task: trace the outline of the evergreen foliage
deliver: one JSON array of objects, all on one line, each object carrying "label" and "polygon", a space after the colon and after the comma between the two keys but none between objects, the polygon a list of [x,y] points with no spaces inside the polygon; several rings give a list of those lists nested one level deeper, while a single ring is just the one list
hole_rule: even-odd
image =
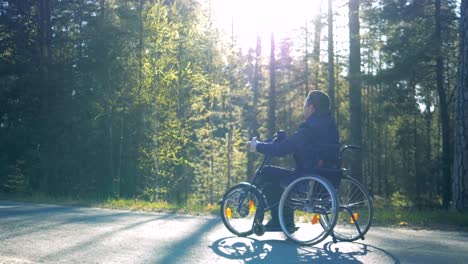
[{"label": "evergreen foliage", "polygon": [[[458,64],[459,16],[457,1],[396,1],[370,0],[352,1],[359,12],[360,40],[352,39],[360,51],[350,70],[349,51],[339,49],[348,45],[349,39],[338,38],[340,14],[347,14],[348,0],[333,1],[330,29],[322,16],[312,18],[296,38],[257,39],[257,46],[246,53],[233,35],[227,41],[213,25],[209,1],[185,0],[99,0],[77,1],[43,0],[0,0],[0,192],[77,197],[137,197],[152,201],[166,201],[179,204],[214,204],[229,186],[249,178],[260,156],[245,153],[244,144],[253,135],[265,140],[277,127],[293,134],[301,120],[302,103],[306,91],[316,88],[334,93],[335,114],[343,144],[353,144],[360,132],[351,131],[357,116],[361,121],[363,151],[361,180],[372,194],[391,199],[405,196],[405,203],[420,207],[447,207],[450,201],[450,178],[453,161],[455,96]],[[290,157],[274,161],[278,165],[292,165]],[[262,56],[262,43],[270,42],[274,45]],[[328,32],[333,32],[336,43],[328,43]],[[331,48],[330,58],[323,47]],[[352,86],[348,77],[351,69]]]}]

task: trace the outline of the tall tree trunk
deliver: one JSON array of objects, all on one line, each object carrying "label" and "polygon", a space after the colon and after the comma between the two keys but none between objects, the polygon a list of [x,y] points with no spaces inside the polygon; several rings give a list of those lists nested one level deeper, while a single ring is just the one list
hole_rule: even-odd
[{"label": "tall tree trunk", "polygon": [[50,7],[49,0],[40,0],[40,6],[39,21],[40,25],[39,26],[40,41],[41,63],[41,69],[43,77],[47,77],[49,69],[48,69],[50,57],[50,33],[51,35],[50,28]]},{"label": "tall tree trunk", "polygon": [[468,0],[462,0],[461,5],[460,34],[458,81],[456,91],[457,98],[456,103],[456,110],[455,149],[455,158],[453,176],[452,195],[452,207],[461,210],[466,210],[468,206]]},{"label": "tall tree trunk", "polygon": [[[115,193],[115,187],[116,181],[114,171],[114,133],[113,129],[114,116],[113,95],[113,91],[111,83],[111,75],[110,68],[106,67],[109,59],[108,54],[108,48],[107,44],[103,44],[102,51],[103,57],[101,63],[103,78],[102,80],[104,89],[106,93],[104,96],[107,100],[106,109],[107,118],[105,124],[107,132],[107,141],[108,146],[107,153],[107,175],[102,183],[104,184],[103,188],[107,191],[106,195],[113,194]],[[99,0],[100,12],[100,25],[102,30],[104,29],[107,22],[106,15],[106,0]]]},{"label": "tall tree trunk", "polygon": [[[364,86],[363,85],[364,94],[363,99],[364,113],[363,111],[364,138],[367,138],[366,143],[368,147],[368,151],[372,151],[371,123],[370,102],[369,93],[371,88],[369,84]],[[372,158],[368,158],[363,161],[363,168],[362,181],[368,184],[366,186],[370,195],[373,195],[373,178],[369,176],[371,176],[371,170]],[[369,60],[366,64],[370,67]],[[369,74],[369,71],[365,72]]]},{"label": "tall tree trunk", "polygon": [[[385,161],[383,161],[383,157],[386,151],[384,147],[386,139],[385,135],[386,131],[382,133],[385,127],[380,117],[376,124],[377,150],[377,163],[378,163],[376,171],[377,171],[376,175],[378,184],[377,187],[377,192],[379,195],[386,194],[388,189],[386,185],[383,185],[384,178],[386,173],[385,169]],[[382,72],[382,49],[378,49],[378,73]],[[378,42],[382,41],[382,23],[379,19],[378,28]],[[381,104],[376,104],[376,113],[378,113],[379,117],[383,115],[383,112]],[[382,92],[382,83],[383,82],[379,81],[376,88],[377,90],[377,98]],[[379,9],[383,5],[381,0],[378,1]],[[383,190],[382,186],[385,186],[385,193]]]},{"label": "tall tree trunk", "polygon": [[[252,118],[251,128],[250,135],[258,136],[258,122],[257,118],[258,108],[259,86],[261,75],[261,35],[257,34],[255,62],[254,74],[252,86],[253,97]],[[248,181],[254,172],[254,168],[255,154],[248,152],[247,175],[247,179]]]},{"label": "tall tree trunk", "polygon": [[112,186],[111,191],[110,193],[115,194],[115,185],[117,181],[114,174],[114,138],[113,134],[114,134],[113,128],[114,110],[112,106],[110,106],[109,108],[108,119],[107,118],[108,139],[108,182],[106,182]]},{"label": "tall tree trunk", "polygon": [[[209,147],[209,173],[207,181],[208,185],[209,204],[214,204],[214,188],[215,170],[214,165],[215,167],[214,156],[215,152],[213,144],[209,144],[208,149]],[[209,112],[207,116],[207,120],[209,129],[209,137],[210,142],[215,142],[214,132],[215,126],[213,121],[212,114],[215,110],[215,98],[213,90],[213,83],[212,80],[209,84],[209,90],[208,94],[209,98],[207,108]],[[209,62],[208,67],[208,73],[213,75],[213,68],[212,70],[213,60],[213,55],[212,53],[214,45],[212,40],[210,38],[210,44],[209,42],[210,48],[208,54],[209,58],[208,59]],[[209,24],[210,26],[208,30],[211,30],[212,21],[211,20],[211,1],[209,1],[210,8],[209,19]]]},{"label": "tall tree trunk", "polygon": [[308,37],[309,34],[308,23],[306,19],[305,28],[305,47],[304,66],[305,67],[304,76],[305,80],[304,93],[305,97],[309,92],[310,91],[309,84],[309,61],[308,46],[309,42]]},{"label": "tall tree trunk", "polygon": [[226,150],[227,154],[227,180],[226,189],[228,189],[231,187],[232,177],[232,152],[232,148],[233,142],[232,144],[233,131],[233,127],[231,123],[228,127],[228,132],[226,136],[227,138]]},{"label": "tall tree trunk", "polygon": [[262,63],[261,58],[261,50],[262,44],[261,35],[259,34],[257,35],[256,50],[255,68],[254,79],[254,84],[252,88],[253,90],[253,109],[254,113],[253,124],[253,134],[257,136],[258,136],[258,130],[259,126],[257,116],[258,111],[259,91],[259,87],[261,76],[261,67]]},{"label": "tall tree trunk", "polygon": [[383,144],[383,156],[386,157],[383,161],[383,169],[380,174],[382,179],[383,191],[384,197],[389,197],[390,195],[390,191],[389,184],[388,184],[390,180],[388,176],[391,172],[391,165],[392,161],[390,157],[390,155],[388,155],[390,144],[390,139],[388,135],[388,130],[389,132],[388,126],[384,124],[382,127],[383,127],[383,132],[382,136]]},{"label": "tall tree trunk", "polygon": [[[423,201],[420,199],[420,195],[422,194],[424,190],[423,191],[422,185],[419,184],[421,171],[420,167],[418,166],[418,162],[420,159],[420,152],[422,152],[419,148],[418,139],[419,135],[418,134],[418,121],[419,113],[415,112],[413,115],[413,139],[414,149],[413,156],[414,176],[415,178],[412,184],[414,184],[416,192],[416,197],[420,206]],[[414,89],[416,90],[416,86]]]},{"label": "tall tree trunk", "polygon": [[[144,19],[143,15],[144,5],[145,0],[140,0],[138,9],[139,15],[138,49],[137,53],[138,65],[138,91],[141,91],[143,87],[143,71],[144,37]],[[137,108],[137,115],[138,121],[136,129],[137,129],[137,133],[136,137],[129,137],[129,140],[138,146],[144,142],[145,138],[145,117],[147,110],[146,105],[140,104]],[[142,173],[135,171],[132,173],[136,176],[131,178],[133,185],[131,189],[136,193],[143,185],[143,189],[146,187],[145,178]],[[153,121],[156,122],[156,120]]]},{"label": "tall tree trunk", "polygon": [[451,196],[450,183],[451,179],[450,170],[450,161],[451,157],[450,142],[450,122],[449,118],[448,105],[446,97],[446,93],[444,86],[443,71],[444,73],[443,57],[441,49],[442,45],[441,34],[440,8],[441,2],[440,0],[435,0],[435,25],[436,49],[437,47],[436,56],[436,82],[439,100],[440,110],[440,117],[442,129],[442,162],[443,186],[443,207],[448,209]]},{"label": "tall tree trunk", "polygon": [[313,81],[314,88],[315,90],[319,90],[318,80],[319,78],[320,66],[320,50],[321,38],[320,40],[322,27],[321,16],[321,8],[323,0],[320,0],[318,11],[316,18],[314,20],[314,43],[312,55],[313,78],[312,83]]},{"label": "tall tree trunk", "polygon": [[214,204],[214,166],[214,157],[212,153],[210,156],[209,164],[210,172],[210,177],[208,178],[209,194],[209,204]]},{"label": "tall tree trunk", "polygon": [[120,120],[119,142],[118,159],[118,163],[116,175],[116,182],[117,186],[116,195],[118,197],[120,197],[121,193],[121,175],[123,160],[123,155],[124,135],[124,124],[125,122],[124,113],[121,113]]},{"label": "tall tree trunk", "polygon": [[139,7],[139,30],[138,55],[138,61],[139,65],[138,72],[138,84],[140,88],[138,89],[141,89],[142,81],[143,61],[143,53],[144,43],[143,32],[144,28],[143,15],[144,1],[146,0],[140,0]]},{"label": "tall tree trunk", "polygon": [[[349,83],[350,111],[351,133],[351,139],[353,144],[362,145],[362,117],[361,94],[361,82],[360,63],[361,65],[360,42],[359,4],[359,0],[349,0],[349,35],[350,43],[349,66]],[[360,180],[362,176],[362,155],[357,153],[353,159],[351,166],[353,175]]]},{"label": "tall tree trunk", "polygon": [[[335,94],[335,115],[337,127],[340,127],[341,123],[342,116],[340,114],[340,104],[343,99],[341,97],[340,93],[338,92],[340,89],[339,82],[338,84],[335,80],[339,79],[339,73],[338,71],[334,71],[333,79],[336,93]],[[340,65],[340,60],[338,56],[336,56],[332,59],[334,59],[334,64],[339,65]],[[337,42],[335,41],[334,45],[337,46]]]},{"label": "tall tree trunk", "polygon": [[331,102],[331,110],[332,116],[335,116],[336,109],[335,94],[335,88],[334,65],[334,48],[333,17],[333,0],[328,0],[328,16],[327,14],[328,20],[328,94],[330,98]]},{"label": "tall tree trunk", "polygon": [[[432,145],[431,141],[432,123],[431,100],[430,91],[428,91],[425,97],[426,97],[425,122],[425,130],[426,130],[425,134],[426,140],[425,144],[426,148],[426,154],[424,158],[426,162],[433,164],[432,159]],[[428,194],[428,198],[430,201],[432,197],[431,192],[432,194],[432,188],[427,188],[427,179],[426,177],[427,175],[426,171],[423,171],[418,179],[419,179],[419,183],[418,186],[422,186],[422,188]]]},{"label": "tall tree trunk", "polygon": [[[231,64],[231,69],[229,73],[230,85],[226,88],[228,89],[227,100],[228,121],[227,124],[228,130],[226,142],[227,143],[226,147],[227,165],[227,184],[226,189],[229,189],[231,187],[232,175],[232,163],[233,141],[233,129],[234,129],[233,125],[234,119],[233,121],[232,93],[232,89],[236,87],[236,82],[235,82],[233,66]],[[231,36],[231,52],[233,57],[235,56],[234,51],[234,46],[235,42],[234,37],[234,19],[232,19]]]},{"label": "tall tree trunk", "polygon": [[274,34],[272,31],[271,36],[271,42],[270,65],[270,84],[268,102],[269,102],[268,107],[268,116],[267,127],[269,135],[267,136],[272,136],[276,131],[276,118],[275,114],[276,108],[276,68],[275,45]]},{"label": "tall tree trunk", "polygon": [[49,64],[50,64],[50,0],[39,0],[39,44],[40,54],[39,63],[41,78],[41,88],[42,86],[41,99],[42,106],[41,113],[41,118],[44,118],[42,132],[43,136],[42,140],[41,153],[42,179],[40,183],[40,190],[46,193],[50,191],[50,184],[53,178],[52,171],[52,160],[53,146],[54,139],[51,137],[50,132],[52,128],[51,120],[52,98],[52,92],[50,84]]}]

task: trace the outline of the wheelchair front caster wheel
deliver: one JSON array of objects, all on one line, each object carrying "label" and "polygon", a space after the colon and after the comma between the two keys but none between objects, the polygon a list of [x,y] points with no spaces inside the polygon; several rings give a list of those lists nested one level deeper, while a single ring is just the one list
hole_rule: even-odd
[{"label": "wheelchair front caster wheel", "polygon": [[255,224],[253,228],[253,230],[254,234],[258,236],[262,236],[265,232],[265,227],[261,224]]}]

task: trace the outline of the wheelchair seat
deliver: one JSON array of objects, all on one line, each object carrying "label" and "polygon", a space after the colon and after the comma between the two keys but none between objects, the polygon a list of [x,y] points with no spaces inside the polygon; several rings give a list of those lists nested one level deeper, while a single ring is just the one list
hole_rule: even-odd
[{"label": "wheelchair seat", "polygon": [[[297,179],[305,176],[316,175],[323,177],[325,179],[337,190],[340,184],[341,179],[343,175],[343,172],[340,167],[336,165],[330,166],[323,166],[325,165],[319,166],[318,165],[311,170],[303,172],[300,174],[293,174],[288,177],[283,178],[280,183],[281,188],[285,188],[292,182]],[[323,164],[320,161],[319,164]],[[332,163],[335,164],[337,163]]]},{"label": "wheelchair seat", "polygon": [[331,183],[334,188],[338,189],[341,179],[343,175],[341,168],[331,167],[333,168],[325,167],[318,167],[314,169],[312,173],[321,176]]}]

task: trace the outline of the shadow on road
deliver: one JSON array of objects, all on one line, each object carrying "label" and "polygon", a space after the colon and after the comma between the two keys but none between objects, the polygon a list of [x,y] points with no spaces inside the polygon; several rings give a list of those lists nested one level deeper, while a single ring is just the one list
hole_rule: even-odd
[{"label": "shadow on road", "polygon": [[301,247],[289,241],[279,240],[257,240],[252,238],[228,237],[215,241],[211,246],[212,250],[218,255],[225,258],[233,260],[240,260],[246,263],[300,263],[304,262],[325,263],[340,263],[344,264],[355,263],[363,263],[362,259],[373,259],[372,263],[394,263],[399,264],[400,262],[394,255],[382,249],[362,243],[339,243],[335,244],[331,242],[324,244],[322,248],[312,246],[310,247]]},{"label": "shadow on road", "polygon": [[206,234],[211,230],[216,227],[217,224],[219,224],[219,218],[212,218],[201,225],[198,229],[194,230],[188,232],[188,235],[182,238],[171,245],[172,250],[164,253],[158,252],[158,256],[163,256],[156,262],[159,263],[169,264],[176,263],[180,263],[180,259],[189,254],[190,254],[190,249],[195,248],[199,244],[201,239],[202,239],[204,234]]},{"label": "shadow on road", "polygon": [[7,208],[0,210],[0,219],[3,224],[14,224],[14,229],[10,229],[0,234],[0,239],[4,239],[17,238],[21,236],[37,233],[56,228],[63,225],[78,223],[95,224],[107,223],[113,221],[118,221],[122,218],[126,217],[130,214],[127,212],[101,211],[90,215],[90,210],[83,210],[83,208],[62,206],[44,205],[37,205],[23,204],[25,205]]},{"label": "shadow on road", "polygon": [[67,259],[68,256],[73,254],[77,252],[85,252],[94,247],[102,243],[106,240],[114,236],[119,233],[130,230],[142,225],[159,220],[163,220],[172,217],[171,215],[159,215],[134,222],[123,225],[116,229],[112,229],[108,231],[89,237],[85,240],[80,242],[73,245],[67,246],[66,248],[58,250],[49,254],[45,256],[40,260],[43,262],[48,262],[52,259]]}]

